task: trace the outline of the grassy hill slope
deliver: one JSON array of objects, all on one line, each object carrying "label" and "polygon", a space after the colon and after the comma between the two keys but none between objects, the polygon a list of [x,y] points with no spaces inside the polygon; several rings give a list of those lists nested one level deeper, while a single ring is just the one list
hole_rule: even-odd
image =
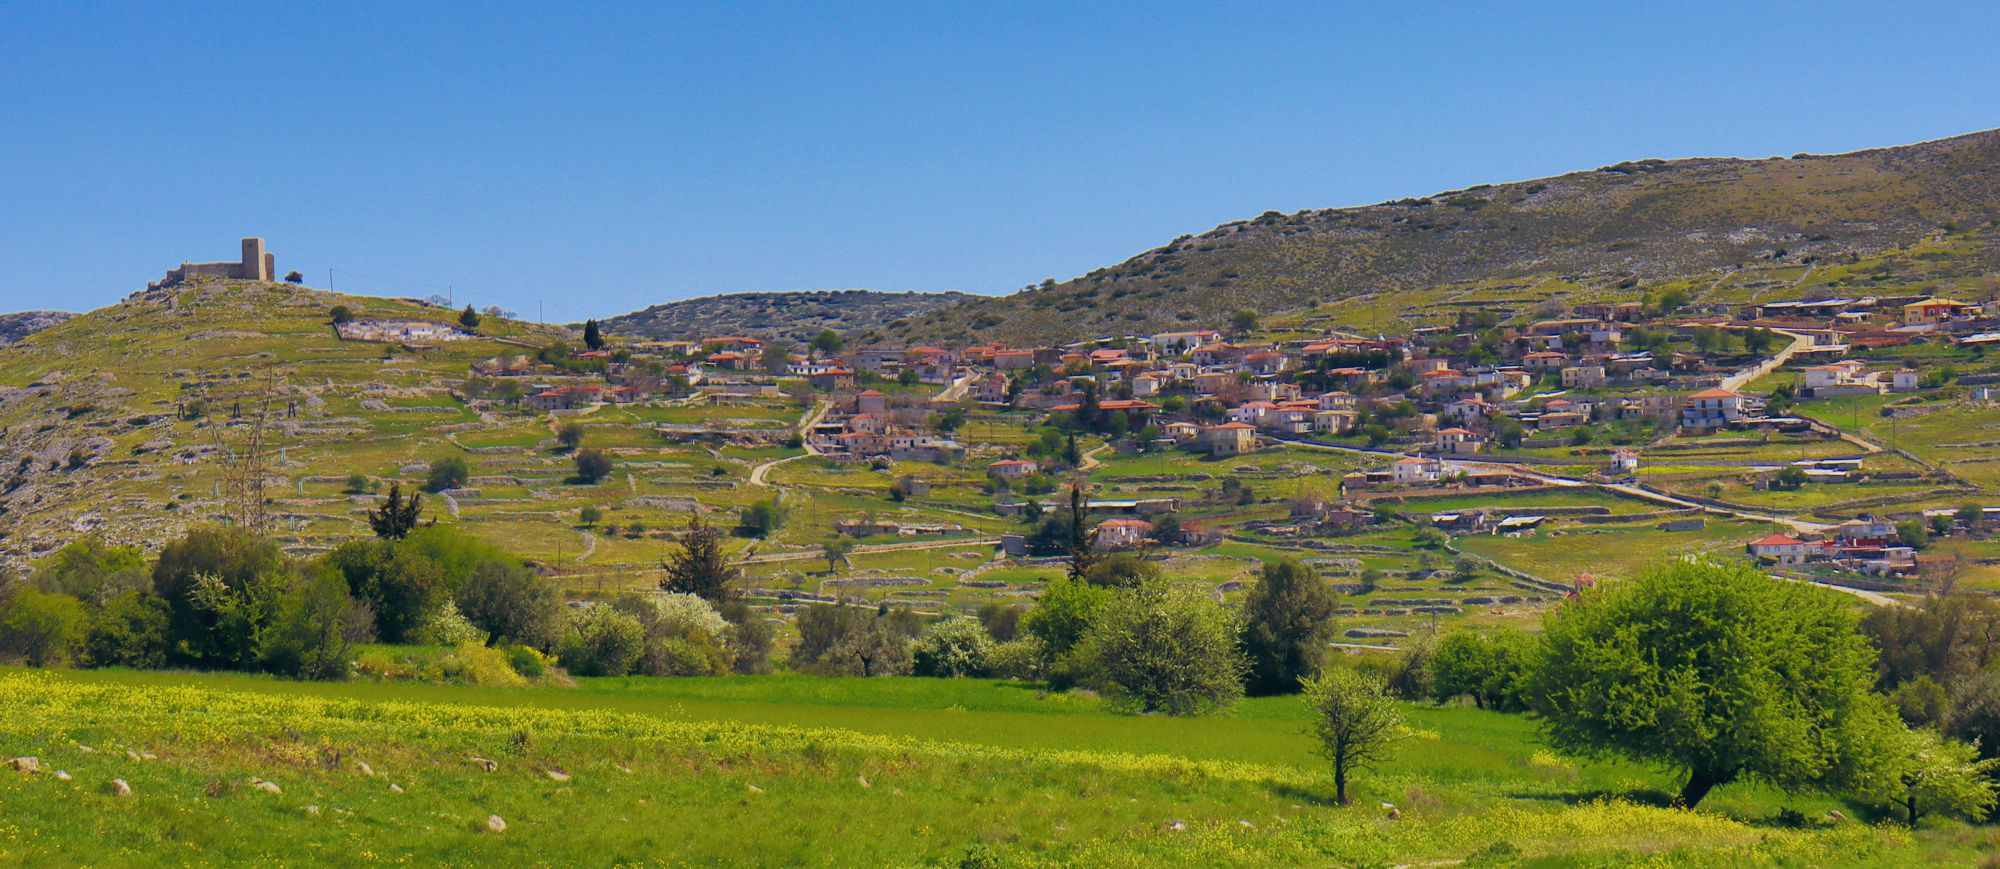
[{"label": "grassy hill slope", "polygon": [[8,433],[0,448],[0,561],[16,566],[94,530],[115,541],[156,544],[184,527],[228,515],[227,455],[242,449],[257,409],[269,399],[268,493],[278,529],[309,546],[317,536],[356,534],[362,508],[340,492],[347,473],[387,477],[445,447],[455,427],[479,421],[451,393],[474,359],[525,350],[510,341],[542,336],[541,327],[490,319],[484,337],[423,350],[341,340],[329,324],[328,309],[343,303],[361,316],[455,320],[453,312],[398,300],[344,296],[287,285],[211,282],[145,293],[65,321],[0,350],[0,424]]},{"label": "grassy hill slope", "polygon": [[723,294],[657,305],[602,321],[606,333],[654,339],[691,340],[724,335],[744,335],[763,338],[783,338],[805,343],[826,328],[845,333],[876,329],[891,322],[951,306],[975,298],[964,293],[890,293],[859,290]]},{"label": "grassy hill slope", "polygon": [[[1673,865],[1902,865],[1968,862],[1994,844],[1992,831],[1946,823],[1915,832],[1826,818],[1839,803],[1738,784],[1719,790],[1698,813],[1656,807],[1669,776],[1624,764],[1566,759],[1539,747],[1528,719],[1462,708],[1407,707],[1415,731],[1392,762],[1362,779],[1352,807],[1328,805],[1329,776],[1310,754],[1296,698],[1251,700],[1232,718],[1182,719],[1109,715],[1090,697],[1038,694],[1010,683],[969,680],[822,680],[813,678],[592,680],[576,691],[365,684],[297,684],[247,677],[157,673],[16,671],[0,675],[0,754],[38,756],[41,773],[0,775],[0,859],[11,864],[218,861],[608,864],[619,861],[808,865],[1034,864],[1370,865],[1535,859],[1622,865],[1647,857]],[[134,794],[109,796],[110,779],[124,778]],[[488,815],[500,816],[505,832],[485,832]]]},{"label": "grassy hill slope", "polygon": [[1991,241],[1926,251],[1924,245],[1990,226],[2000,214],[2000,130],[1923,143],[1830,156],[1800,155],[1791,158],[1640,160],[1545,179],[1471,188],[1362,207],[1263,215],[1190,236],[1073,280],[1000,298],[978,299],[894,325],[866,338],[885,342],[999,339],[1015,342],[1067,340],[1219,324],[1241,307],[1269,314],[1363,301],[1333,322],[1362,329],[1409,309],[1452,299],[1521,310],[1549,297],[1634,297],[1681,281],[1700,289],[1755,273],[1789,295],[1818,284],[1801,272],[1923,259],[1921,276],[1946,281],[1974,280],[2000,269],[2000,248]]}]

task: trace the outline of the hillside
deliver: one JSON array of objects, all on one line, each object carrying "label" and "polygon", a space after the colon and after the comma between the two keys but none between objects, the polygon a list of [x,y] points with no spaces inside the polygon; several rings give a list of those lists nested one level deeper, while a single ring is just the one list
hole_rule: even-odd
[{"label": "hillside", "polygon": [[339,483],[350,472],[387,476],[432,450],[447,449],[452,426],[478,420],[453,395],[472,360],[524,350],[516,342],[545,328],[489,318],[482,337],[426,349],[340,339],[327,320],[330,307],[343,304],[360,316],[453,321],[454,312],[402,301],[332,294],[286,284],[203,281],[175,288],[145,292],[44,329],[0,351],[0,424],[8,432],[0,451],[1,564],[13,567],[91,531],[115,541],[154,545],[189,525],[227,517],[243,491],[243,464],[226,458],[246,451],[260,407],[268,407],[266,480],[269,515],[303,547],[324,535],[344,537],[366,527]]},{"label": "hillside", "polygon": [[1440,320],[1454,304],[1521,310],[1547,298],[1634,297],[1669,284],[1732,295],[1805,292],[1815,288],[1948,285],[1980,279],[2000,268],[2000,247],[1990,243],[1926,248],[2000,218],[2000,130],[1923,143],[1830,156],[1802,154],[1791,158],[1640,160],[1550,178],[1472,188],[1360,207],[1264,215],[1221,225],[1069,281],[1000,298],[978,298],[862,337],[862,341],[947,343],[994,339],[1017,343],[1071,340],[1216,325],[1238,310],[1322,312],[1331,322],[1362,330],[1430,311]]},{"label": "hillside", "polygon": [[666,340],[698,340],[706,336],[741,335],[763,338],[785,338],[804,343],[826,328],[842,333],[874,330],[901,319],[917,316],[976,298],[962,293],[891,293],[860,290],[724,294],[663,304],[601,321],[607,334]]},{"label": "hillside", "polygon": [[66,312],[46,311],[25,311],[5,314],[0,314],[0,346],[12,344],[37,332],[61,323],[75,315]]}]

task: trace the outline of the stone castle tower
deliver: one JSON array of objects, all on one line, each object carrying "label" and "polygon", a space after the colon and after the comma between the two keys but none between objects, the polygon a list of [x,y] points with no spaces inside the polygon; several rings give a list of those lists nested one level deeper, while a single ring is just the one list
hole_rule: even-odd
[{"label": "stone castle tower", "polygon": [[209,276],[233,279],[270,282],[276,279],[275,256],[266,250],[264,240],[259,237],[246,237],[241,240],[241,258],[239,262],[182,263],[179,267],[168,271],[164,279],[155,285],[160,287],[173,286],[195,276]]}]

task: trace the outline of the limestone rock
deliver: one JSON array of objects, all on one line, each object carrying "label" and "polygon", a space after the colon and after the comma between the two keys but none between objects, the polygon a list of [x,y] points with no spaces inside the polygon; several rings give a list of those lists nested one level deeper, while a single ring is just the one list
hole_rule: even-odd
[{"label": "limestone rock", "polygon": [[493,772],[497,770],[498,765],[495,761],[481,757],[476,756],[469,759],[473,765],[487,772]]},{"label": "limestone rock", "polygon": [[114,778],[109,784],[109,792],[114,796],[122,797],[132,795],[132,789],[124,779],[120,778]]},{"label": "limestone rock", "polygon": [[37,757],[30,756],[12,758],[8,763],[11,768],[21,772],[31,774],[39,771],[39,761]]},{"label": "limestone rock", "polygon": [[547,776],[551,779],[557,782],[567,782],[571,780],[571,776],[567,772],[556,769],[545,770]]},{"label": "limestone rock", "polygon": [[505,821],[498,814],[490,814],[485,822],[485,829],[490,832],[495,833],[501,833],[505,831],[507,826]]}]

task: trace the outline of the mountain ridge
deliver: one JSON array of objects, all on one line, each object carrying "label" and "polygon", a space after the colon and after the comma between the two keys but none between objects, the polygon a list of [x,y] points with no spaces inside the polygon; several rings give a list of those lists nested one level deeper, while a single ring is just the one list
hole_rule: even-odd
[{"label": "mountain ridge", "polygon": [[[1418,293],[1501,282],[1532,284],[1553,279],[1587,292],[1637,296],[1659,285],[1766,264],[1801,267],[1887,255],[2000,217],[2000,129],[1941,139],[1830,155],[1807,154],[1759,159],[1722,157],[1632,160],[1543,178],[1470,187],[1362,206],[1265,214],[1185,236],[1083,276],[998,297],[977,297],[859,336],[862,343],[1051,342],[1213,325],[1241,307],[1267,313],[1308,309],[1368,294]],[[2000,251],[1985,243],[1970,253],[1969,273],[2000,268]]]}]

